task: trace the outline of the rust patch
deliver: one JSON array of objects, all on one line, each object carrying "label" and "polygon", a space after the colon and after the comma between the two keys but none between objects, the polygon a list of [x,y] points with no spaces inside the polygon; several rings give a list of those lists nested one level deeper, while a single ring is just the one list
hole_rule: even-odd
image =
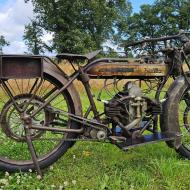
[{"label": "rust patch", "polygon": [[140,77],[138,76],[145,77],[147,76],[152,77],[158,77],[165,76],[168,70],[168,66],[164,64],[132,64],[115,62],[113,63],[103,63],[103,62],[96,65],[90,69],[88,70],[88,74],[92,76],[115,76],[125,76],[125,77],[129,76]]}]

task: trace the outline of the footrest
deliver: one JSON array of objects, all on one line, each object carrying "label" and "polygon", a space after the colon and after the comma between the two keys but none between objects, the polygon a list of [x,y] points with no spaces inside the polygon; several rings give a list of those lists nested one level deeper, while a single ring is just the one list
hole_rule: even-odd
[{"label": "footrest", "polygon": [[151,134],[142,136],[137,138],[132,138],[126,139],[126,141],[125,142],[117,143],[117,146],[122,149],[124,150],[128,150],[126,149],[130,148],[143,145],[147,144],[151,144],[156,143],[162,141],[167,141],[176,139],[177,137],[175,133],[154,133],[156,134]]}]

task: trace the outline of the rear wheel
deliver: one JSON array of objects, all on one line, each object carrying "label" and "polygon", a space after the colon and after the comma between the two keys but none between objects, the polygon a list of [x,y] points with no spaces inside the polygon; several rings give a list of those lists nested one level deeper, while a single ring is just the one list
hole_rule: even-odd
[{"label": "rear wheel", "polygon": [[[0,168],[4,170],[12,172],[15,171],[27,171],[30,169],[34,169],[34,165],[31,156],[26,140],[26,136],[24,128],[24,124],[22,118],[22,113],[15,108],[15,103],[21,110],[27,105],[25,113],[29,116],[36,110],[49,98],[62,87],[62,84],[53,78],[47,75],[40,81],[39,79],[7,80],[5,83],[14,97],[14,103],[4,90],[1,89],[0,93],[1,97],[1,101],[0,105],[1,109],[0,124],[1,124],[0,139],[1,146],[0,147]],[[52,164],[62,156],[74,143],[70,141],[64,141],[63,138],[76,138],[76,134],[70,133],[62,133],[30,129],[30,133],[33,145],[36,153],[40,168],[45,168]],[[46,126],[60,128],[77,128],[77,123],[69,120],[67,116],[61,115],[60,111],[63,111],[75,114],[75,108],[71,96],[67,90],[66,90],[37,114],[32,120],[32,125],[40,127]]]}]

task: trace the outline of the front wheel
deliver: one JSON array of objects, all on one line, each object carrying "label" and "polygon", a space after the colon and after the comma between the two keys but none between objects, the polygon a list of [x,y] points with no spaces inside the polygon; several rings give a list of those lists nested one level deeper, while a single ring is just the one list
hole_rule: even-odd
[{"label": "front wheel", "polygon": [[176,133],[179,137],[175,140],[171,140],[166,142],[169,147],[173,148],[182,156],[188,159],[190,159],[190,89],[188,85],[185,81],[184,77],[179,77],[170,88],[167,94],[167,101],[164,103],[163,108],[163,113],[161,117],[161,130],[164,132],[172,132]]},{"label": "front wheel", "polygon": [[[26,136],[24,128],[24,124],[22,118],[22,114],[15,108],[15,104],[21,109],[27,105],[27,109],[25,112],[28,116],[37,110],[42,104],[62,87],[62,84],[54,78],[46,75],[43,80],[35,79],[8,79],[5,83],[14,96],[14,101],[8,97],[2,87],[0,91],[1,98],[0,109],[1,109],[0,122],[1,127],[0,134],[0,169],[11,172],[20,171],[27,171],[30,169],[35,169],[26,140]],[[36,153],[40,168],[45,168],[52,164],[60,158],[74,143],[70,141],[64,141],[63,138],[76,138],[76,134],[68,133],[66,134],[47,131],[43,131],[31,129],[30,132],[32,142]],[[70,120],[66,116],[60,115],[58,109],[70,113],[75,114],[75,107],[70,93],[66,90],[37,114],[32,120],[32,125],[43,127],[44,126],[64,128],[78,128],[77,123]]]}]

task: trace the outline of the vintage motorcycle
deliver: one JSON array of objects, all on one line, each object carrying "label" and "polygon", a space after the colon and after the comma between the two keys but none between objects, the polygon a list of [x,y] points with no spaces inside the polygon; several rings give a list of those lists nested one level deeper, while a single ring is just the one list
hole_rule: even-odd
[{"label": "vintage motorcycle", "polygon": [[[57,55],[57,60],[67,59],[72,66],[75,72],[69,76],[55,63],[49,58],[45,56],[15,55],[0,55],[0,93],[1,97],[0,108],[1,111],[0,118],[1,129],[0,134],[1,139],[0,158],[0,169],[12,172],[17,171],[27,171],[34,168],[41,176],[41,169],[48,167],[59,159],[77,141],[88,141],[108,142],[113,144],[125,151],[132,147],[163,141],[170,147],[174,149],[181,155],[189,159],[190,157],[190,144],[189,133],[190,129],[189,118],[190,107],[189,74],[190,67],[188,55],[190,54],[190,41],[186,32],[182,32],[176,35],[158,38],[146,39],[137,42],[129,43],[125,46],[132,47],[136,47],[140,45],[142,49],[146,49],[146,54],[141,54],[137,59],[123,58],[104,58],[94,59],[99,52],[99,50],[86,55],[66,54],[61,54]],[[105,79],[104,84],[97,98],[104,106],[102,113],[97,108],[89,81],[91,79]],[[83,114],[82,104],[79,94],[74,85],[74,80],[79,80],[84,87],[89,103],[88,109]],[[107,99],[102,99],[101,92],[104,91],[109,95]],[[154,54],[148,52],[154,44],[156,48]],[[119,81],[126,80],[121,89],[120,89]],[[80,65],[78,62],[85,62],[86,60],[87,64]],[[152,98],[151,91],[155,91],[154,98]],[[161,52],[163,56],[160,60]],[[114,87],[110,90],[110,85]],[[73,64],[76,60],[77,64]]]}]

